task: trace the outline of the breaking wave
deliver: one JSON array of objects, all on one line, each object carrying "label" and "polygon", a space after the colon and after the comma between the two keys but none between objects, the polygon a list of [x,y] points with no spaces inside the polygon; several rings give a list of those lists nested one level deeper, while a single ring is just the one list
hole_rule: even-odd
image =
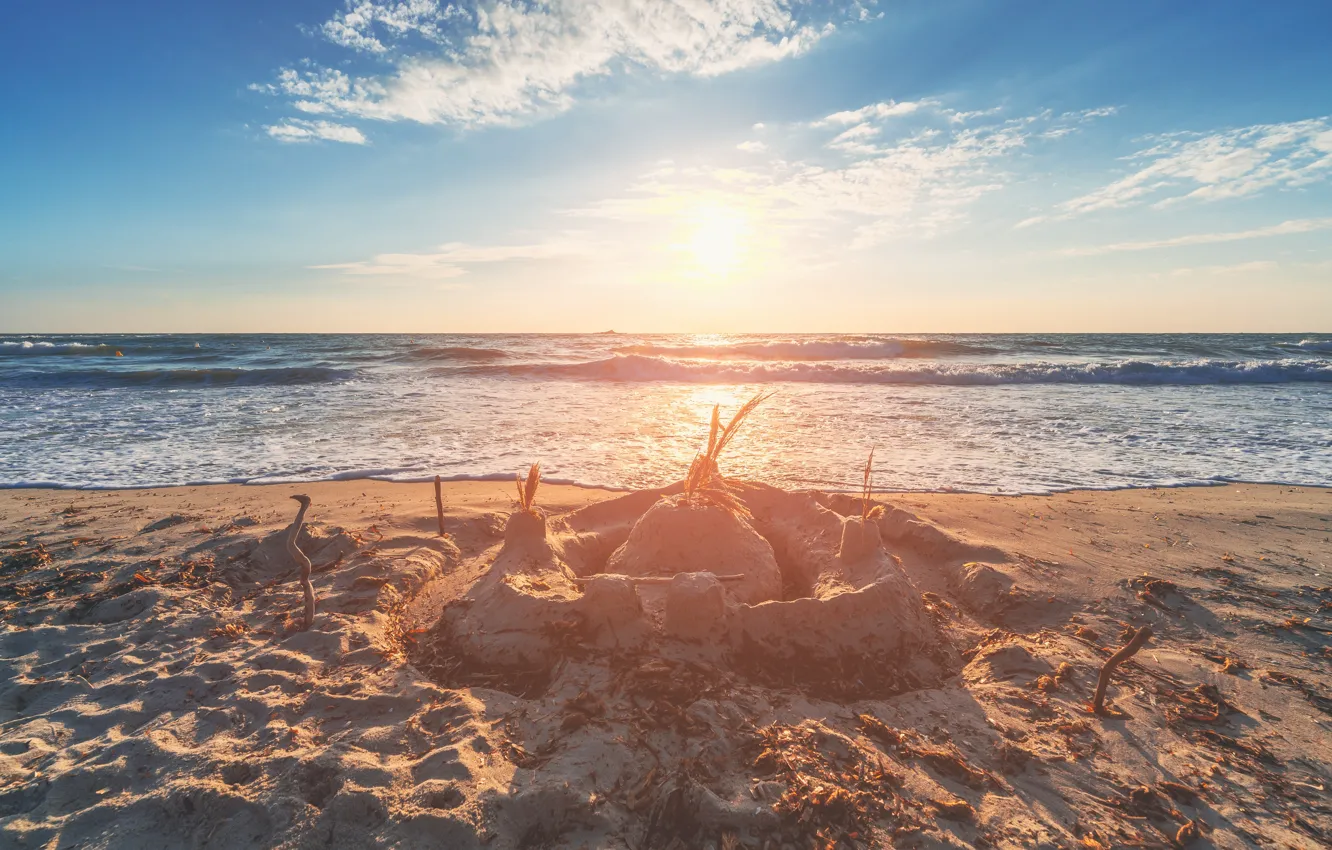
[{"label": "breaking wave", "polygon": [[414,349],[407,354],[409,358],[421,360],[436,360],[491,361],[507,358],[509,354],[501,350],[489,348],[481,348],[462,346],[445,346],[441,347],[425,347]]},{"label": "breaking wave", "polygon": [[510,376],[622,382],[755,383],[787,382],[922,385],[1081,384],[1162,385],[1275,384],[1302,382],[1332,382],[1332,363],[1306,360],[1250,361],[1203,360],[1171,362],[1130,361],[1074,364],[1043,362],[1004,364],[940,364],[918,367],[802,363],[708,364],[632,354],[594,361],[569,364],[533,363],[476,367],[479,371]]},{"label": "breaking wave", "polygon": [[1295,343],[1282,343],[1282,347],[1292,348],[1304,351],[1323,353],[1332,353],[1332,340],[1305,339]]},{"label": "breaking wave", "polygon": [[864,360],[936,357],[954,355],[992,353],[992,349],[949,341],[921,339],[893,339],[873,342],[856,342],[823,340],[756,342],[710,345],[691,345],[675,346],[646,343],[618,347],[612,350],[618,354],[668,357],[683,359],[705,359],[816,362],[838,360]]},{"label": "breaking wave", "polygon": [[335,382],[350,379],[356,374],[352,371],[318,367],[288,367],[251,369],[229,368],[208,369],[88,370],[56,372],[15,372],[0,378],[0,385],[40,388],[89,388],[235,386],[266,386],[299,385]]}]

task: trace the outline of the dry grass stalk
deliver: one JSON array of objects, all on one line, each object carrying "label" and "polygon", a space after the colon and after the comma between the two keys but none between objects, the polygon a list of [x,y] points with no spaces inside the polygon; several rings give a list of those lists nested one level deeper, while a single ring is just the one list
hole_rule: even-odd
[{"label": "dry grass stalk", "polygon": [[877,505],[871,508],[870,504],[873,492],[872,478],[873,461],[875,450],[872,446],[863,472],[862,495],[862,522],[882,516],[884,512],[883,506]]},{"label": "dry grass stalk", "polygon": [[304,612],[302,630],[308,630],[313,624],[316,602],[310,578],[312,567],[311,560],[297,547],[297,541],[304,522],[305,515],[311,503],[309,495],[293,495],[291,498],[299,503],[300,507],[287,536],[287,551],[300,567],[300,579],[304,596]]},{"label": "dry grass stalk", "polygon": [[718,460],[721,453],[734,437],[743,423],[761,403],[771,396],[772,392],[765,393],[759,392],[739,408],[726,426],[721,426],[719,405],[715,405],[712,413],[707,446],[704,452],[695,456],[686,476],[684,492],[687,501],[698,500],[716,505],[743,516],[748,516],[748,512],[728,489],[728,481],[719,473]]},{"label": "dry grass stalk", "polygon": [[519,505],[521,510],[529,513],[533,513],[535,497],[540,481],[540,462],[531,465],[525,479],[520,473],[516,478]]}]

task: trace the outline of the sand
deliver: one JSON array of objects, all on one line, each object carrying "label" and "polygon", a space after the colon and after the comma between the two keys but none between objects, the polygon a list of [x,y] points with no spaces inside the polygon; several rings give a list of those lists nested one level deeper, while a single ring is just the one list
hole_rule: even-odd
[{"label": "sand", "polygon": [[[1332,490],[1244,485],[1013,497],[942,494],[890,494],[867,553],[839,555],[840,530],[860,506],[846,497],[789,498],[755,489],[753,524],[787,577],[781,600],[740,605],[722,581],[691,572],[656,583],[597,577],[600,565],[640,562],[617,551],[659,496],[542,485],[537,501],[550,532],[509,532],[512,484],[445,484],[446,539],[437,536],[431,485],[360,481],[265,487],[217,486],[130,491],[3,491],[0,505],[0,847],[589,847],[629,848],[1329,846],[1332,837]],[[313,562],[318,609],[312,630],[298,630],[303,597],[283,541],[301,491],[313,500],[300,546]],[[1154,637],[1111,681],[1107,717],[1087,712],[1099,667],[1133,628],[1149,624]]]}]

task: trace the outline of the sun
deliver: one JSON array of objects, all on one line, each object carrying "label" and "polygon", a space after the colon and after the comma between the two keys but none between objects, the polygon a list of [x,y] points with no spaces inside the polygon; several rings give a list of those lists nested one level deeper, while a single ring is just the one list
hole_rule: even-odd
[{"label": "sun", "polygon": [[707,205],[695,209],[689,218],[689,234],[684,247],[698,273],[716,277],[725,277],[737,270],[745,261],[749,228],[747,219],[739,210],[721,205]]}]

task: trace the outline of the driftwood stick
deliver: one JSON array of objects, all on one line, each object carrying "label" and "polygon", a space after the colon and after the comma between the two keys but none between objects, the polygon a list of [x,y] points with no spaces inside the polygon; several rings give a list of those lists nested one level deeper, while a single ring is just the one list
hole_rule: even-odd
[{"label": "driftwood stick", "polygon": [[441,538],[446,536],[444,524],[444,520],[442,500],[441,479],[437,474],[434,479],[434,490],[437,513],[438,533]]},{"label": "driftwood stick", "polygon": [[300,507],[287,537],[287,551],[300,567],[300,579],[304,595],[304,618],[302,630],[307,630],[312,626],[315,613],[315,598],[310,578],[312,567],[311,560],[297,547],[297,540],[304,522],[305,515],[311,503],[308,495],[292,495],[292,499],[298,501]]},{"label": "driftwood stick", "polygon": [[[626,576],[615,574],[604,573],[586,577],[575,577],[571,579],[575,584],[584,585],[592,579],[598,577],[625,578],[636,584],[669,584],[674,576]],[[716,575],[718,581],[740,581],[747,577],[743,574]]]},{"label": "driftwood stick", "polygon": [[1129,641],[1108,659],[1104,664],[1100,673],[1092,704],[1093,714],[1104,714],[1104,705],[1105,693],[1112,675],[1116,668],[1135,654],[1141,649],[1152,635],[1151,627],[1144,625],[1136,631]]}]

